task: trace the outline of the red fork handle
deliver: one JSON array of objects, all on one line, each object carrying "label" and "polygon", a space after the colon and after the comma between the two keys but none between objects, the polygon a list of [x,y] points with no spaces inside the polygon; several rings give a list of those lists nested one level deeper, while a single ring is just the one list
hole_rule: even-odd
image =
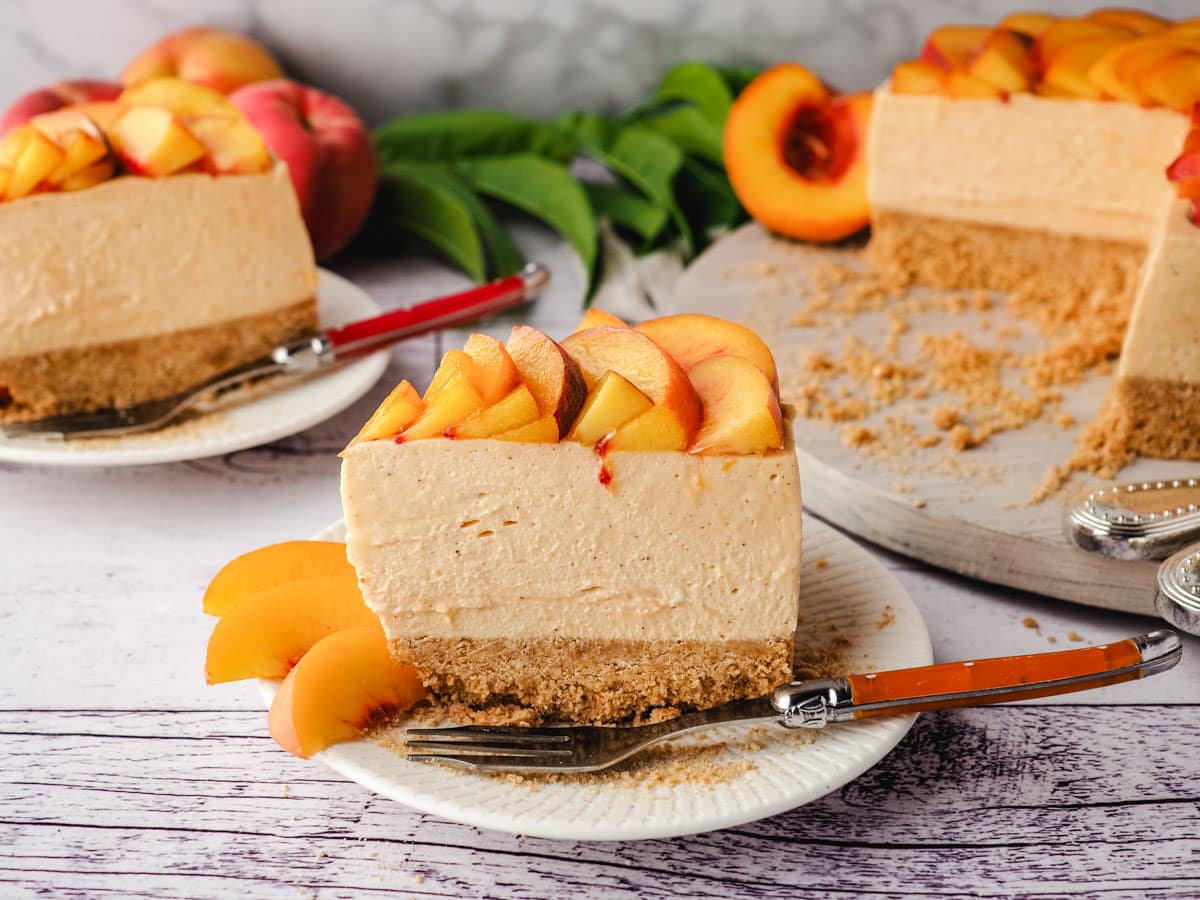
[{"label": "red fork handle", "polygon": [[380,350],[404,339],[465,323],[521,305],[536,296],[549,279],[549,270],[532,262],[520,272],[465,291],[439,298],[329,330],[325,335],[332,361],[341,362]]}]

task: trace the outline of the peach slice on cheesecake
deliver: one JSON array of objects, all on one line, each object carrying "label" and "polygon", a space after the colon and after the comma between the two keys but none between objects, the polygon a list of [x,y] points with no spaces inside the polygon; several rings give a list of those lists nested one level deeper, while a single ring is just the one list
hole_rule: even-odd
[{"label": "peach slice on cheesecake", "polygon": [[597,447],[602,454],[612,451],[681,451],[687,449],[691,436],[675,410],[665,406],[653,406],[620,427],[609,437],[603,440]]},{"label": "peach slice on cheesecake", "polygon": [[542,416],[553,416],[558,425],[560,438],[569,431],[586,397],[587,387],[580,365],[561,345],[539,330],[530,326],[518,325],[513,328],[505,349],[515,365],[521,380],[532,392]]},{"label": "peach slice on cheesecake", "polygon": [[612,314],[594,307],[590,307],[586,311],[582,319],[574,330],[579,331],[594,327],[628,327],[626,322]]},{"label": "peach slice on cheesecake", "polygon": [[425,409],[425,402],[409,382],[404,379],[393,389],[362,427],[346,449],[359,443],[393,437],[401,432],[415,421]]},{"label": "peach slice on cheesecake", "polygon": [[505,397],[490,406],[477,411],[457,425],[452,426],[446,430],[446,436],[457,439],[478,439],[490,437],[528,425],[539,418],[539,407],[528,385],[520,384]]},{"label": "peach slice on cheesecake", "polygon": [[939,94],[945,92],[947,73],[945,69],[926,60],[919,59],[904,61],[897,64],[893,69],[889,86],[894,94]]},{"label": "peach slice on cheesecake", "polygon": [[594,384],[567,439],[587,445],[593,445],[629,421],[651,408],[653,404],[651,400],[628,380],[616,372],[608,371]]},{"label": "peach slice on cheesecake", "polygon": [[993,30],[966,66],[967,73],[1002,90],[1012,93],[1029,91],[1037,73],[1025,39],[1004,28],[998,28]]},{"label": "peach slice on cheesecake", "polygon": [[117,121],[109,135],[114,149],[131,172],[152,177],[163,177],[181,170],[204,158],[207,149],[186,127],[177,115],[164,108],[147,106],[134,106]]},{"label": "peach slice on cheesecake", "polygon": [[999,22],[999,27],[1021,34],[1031,39],[1035,39],[1059,19],[1055,16],[1047,13],[1025,11],[1010,14]]},{"label": "peach slice on cheesecake", "polygon": [[929,34],[919,57],[946,70],[964,69],[971,58],[978,53],[992,33],[993,29],[987,26],[945,25],[935,29]]},{"label": "peach slice on cheesecake", "polygon": [[10,132],[4,140],[5,148],[0,154],[0,164],[11,169],[5,189],[5,199],[12,200],[27,196],[42,186],[47,179],[64,161],[65,153],[54,141],[39,130],[27,123]]},{"label": "peach slice on cheesecake", "polygon": [[1167,57],[1157,62],[1139,76],[1137,87],[1150,101],[1181,112],[1191,112],[1195,104],[1200,101],[1200,51],[1185,50],[1178,54]]},{"label": "peach slice on cheesecake", "polygon": [[516,366],[503,344],[495,338],[481,333],[471,333],[462,351],[476,364],[475,377],[475,386],[483,398],[485,404],[492,404],[508,394],[521,378]]},{"label": "peach slice on cheesecake", "polygon": [[1043,82],[1075,98],[1102,99],[1103,93],[1089,76],[1091,68],[1100,60],[1125,41],[1120,37],[1102,36],[1075,40],[1062,45],[1046,59]]},{"label": "peach slice on cheesecake", "polygon": [[556,443],[560,440],[558,419],[553,415],[547,415],[525,425],[492,436],[497,440],[525,443]]},{"label": "peach slice on cheesecake", "polygon": [[764,341],[752,330],[741,324],[714,316],[693,313],[666,316],[640,323],[636,329],[649,337],[669,354],[688,373],[698,362],[713,356],[729,354],[745,358],[759,368],[773,385],[777,382],[776,366],[772,353]]},{"label": "peach slice on cheesecake", "polygon": [[456,369],[443,381],[438,384],[436,391],[432,384],[425,397],[425,408],[421,415],[398,437],[396,441],[408,441],[441,436],[449,429],[473,414],[483,406],[483,398],[473,385],[468,372],[463,369]]},{"label": "peach slice on cheesecake", "polygon": [[743,357],[725,355],[712,357],[697,364],[689,373],[704,406],[704,420],[689,449],[694,454],[760,454],[768,450],[779,449],[783,444],[783,420],[780,406],[774,387],[757,367]]}]

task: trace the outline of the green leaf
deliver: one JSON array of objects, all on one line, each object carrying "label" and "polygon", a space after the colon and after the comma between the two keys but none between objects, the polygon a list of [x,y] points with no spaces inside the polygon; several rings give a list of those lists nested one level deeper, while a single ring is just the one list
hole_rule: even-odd
[{"label": "green leaf", "polygon": [[648,201],[641,195],[618,186],[592,182],[583,182],[594,212],[599,216],[606,216],[616,225],[635,233],[647,244],[653,241],[661,232],[669,217],[667,210]]},{"label": "green leaf", "polygon": [[564,166],[531,154],[463,160],[458,164],[459,170],[475,190],[515,207],[544,222],[562,235],[574,248],[581,258],[590,282],[594,271],[597,251],[597,229],[595,217],[585,191]]},{"label": "green leaf", "polygon": [[420,239],[476,280],[481,282],[487,279],[487,262],[483,246],[470,210],[455,192],[404,169],[394,170],[386,169],[381,173],[379,198],[382,228],[411,235]]},{"label": "green leaf", "polygon": [[735,98],[744,88],[760,74],[761,70],[753,67],[716,66],[715,69],[725,82]]},{"label": "green leaf", "polygon": [[724,77],[712,67],[696,62],[686,62],[674,67],[665,74],[656,94],[659,100],[680,100],[694,105],[711,124],[722,128],[733,98],[731,90]]},{"label": "green leaf", "polygon": [[675,200],[673,182],[684,161],[684,155],[671,141],[641,127],[635,126],[620,130],[605,157],[598,160],[639,189],[651,200],[668,211],[684,243],[685,255],[689,257],[694,253],[694,241],[691,229]]},{"label": "green leaf", "polygon": [[707,245],[711,232],[715,229],[729,229],[738,223],[743,213],[742,208],[728,181],[722,173],[701,162],[688,159],[676,182],[680,206],[691,224],[695,234],[698,251]]},{"label": "green leaf", "polygon": [[574,142],[553,126],[531,120],[506,112],[494,110],[464,110],[410,115],[381,126],[375,133],[376,147],[382,164],[402,159],[441,162],[462,158],[531,153],[563,163],[569,162],[577,154]]},{"label": "green leaf", "polygon": [[676,106],[656,115],[651,115],[641,120],[640,125],[671,140],[686,153],[704,158],[718,165],[723,165],[722,131],[694,106]]}]

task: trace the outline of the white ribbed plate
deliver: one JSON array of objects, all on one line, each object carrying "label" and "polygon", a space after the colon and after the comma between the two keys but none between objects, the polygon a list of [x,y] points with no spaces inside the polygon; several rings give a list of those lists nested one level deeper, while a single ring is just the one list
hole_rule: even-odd
[{"label": "white ribbed plate", "polygon": [[[247,388],[248,393],[232,392],[219,409],[153,432],[118,437],[75,440],[0,437],[0,462],[80,467],[145,465],[206,458],[265,444],[307,429],[339,413],[359,399],[381,378],[390,354],[384,350],[346,366],[266,393],[257,393],[268,386]],[[346,279],[320,268],[317,291],[318,317],[322,329],[376,316],[384,310],[363,290]]]},{"label": "white ribbed plate", "polygon": [[[778,727],[726,726],[676,741],[678,746],[725,743],[693,766],[699,779],[711,775],[716,765],[735,776],[709,784],[666,779],[657,784],[635,783],[632,775],[614,781],[516,783],[506,779],[409,761],[377,742],[357,741],[336,746],[316,756],[337,772],[386,797],[430,814],[484,828],[549,838],[579,840],[622,840],[673,837],[730,827],[774,815],[815,800],[864,773],[888,753],[910,728],[916,716],[902,716],[831,726],[821,731],[790,732]],[[915,666],[933,662],[929,635],[921,615],[901,585],[867,551],[810,516],[804,523],[804,560],[799,645],[821,647],[838,634],[848,642],[842,653],[847,672]],[[344,540],[344,527],[340,521],[317,536],[322,540]],[[260,681],[264,699],[269,703],[277,683]],[[653,778],[654,770],[641,768],[638,777]]]}]

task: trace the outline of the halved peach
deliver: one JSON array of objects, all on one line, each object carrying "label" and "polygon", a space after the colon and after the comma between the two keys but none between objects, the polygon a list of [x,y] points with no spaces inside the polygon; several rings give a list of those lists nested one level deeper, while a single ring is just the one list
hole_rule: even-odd
[{"label": "halved peach", "polygon": [[727,173],[736,195],[749,213],[767,228],[790,237],[821,242],[837,241],[867,226],[870,212],[866,189],[866,138],[872,103],[871,93],[834,97],[813,73],[799,65],[784,63],[769,69],[755,79],[734,102],[726,121],[723,144]]},{"label": "halved peach", "polygon": [[493,404],[505,396],[518,384],[520,377],[516,366],[502,343],[497,339],[483,333],[471,333],[463,350],[478,366],[475,386],[483,398],[485,405]]},{"label": "halved peach", "polygon": [[263,547],[238,556],[223,567],[208,585],[203,600],[203,611],[209,615],[224,616],[249,597],[267,589],[290,583],[318,578],[354,577],[354,570],[346,558],[345,543],[325,541],[289,541]]},{"label": "halved peach", "polygon": [[986,26],[945,25],[934,29],[928,36],[921,53],[921,58],[944,69],[950,70],[964,68],[972,57],[981,49],[993,30]]},{"label": "halved peach", "polygon": [[505,348],[517,369],[522,382],[529,387],[538,403],[539,412],[544,416],[552,415],[558,423],[560,439],[569,431],[586,397],[587,386],[579,365],[559,344],[537,328],[517,324],[512,331]]},{"label": "halved peach", "polygon": [[702,418],[702,405],[685,371],[666,350],[644,333],[632,329],[599,327],[572,334],[563,341],[563,348],[577,360],[589,386],[594,386],[607,371],[614,371],[626,378],[655,404],[671,411],[676,415],[688,439],[694,434]]},{"label": "halved peach", "polygon": [[153,177],[162,177],[175,173],[204,158],[207,150],[184,125],[178,116],[164,108],[135,106],[129,109],[116,123],[109,135],[112,145],[128,169],[133,173]]},{"label": "halved peach", "polygon": [[525,443],[556,443],[560,440],[559,429],[559,423],[554,415],[547,415],[527,424],[511,430],[493,435],[494,439],[498,440]]},{"label": "halved peach", "polygon": [[945,92],[946,70],[926,60],[917,59],[902,62],[894,66],[890,80],[890,89],[894,94],[939,94]]},{"label": "halved peach", "polygon": [[621,426],[601,443],[604,452],[615,451],[681,451],[686,450],[695,431],[690,432],[675,411],[665,406],[654,406]]},{"label": "halved peach", "polygon": [[216,115],[236,119],[243,117],[241,111],[224,95],[210,88],[175,77],[158,77],[127,88],[116,101],[130,106],[148,106],[166,109],[181,117],[208,116]]},{"label": "halved peach", "polygon": [[760,369],[772,384],[777,383],[776,365],[772,353],[764,341],[752,330],[741,324],[717,317],[703,314],[676,314],[646,321],[634,327],[648,336],[661,347],[688,373],[700,361],[718,355],[733,355],[743,357]]},{"label": "halved peach", "polygon": [[446,436],[457,439],[479,439],[486,438],[530,424],[539,418],[539,410],[535,398],[527,385],[520,384],[505,397],[488,407],[478,410],[458,424],[446,430]]},{"label": "halved peach", "polygon": [[1101,8],[1093,11],[1087,15],[1087,20],[1124,28],[1135,34],[1142,35],[1160,31],[1171,25],[1169,21],[1151,13],[1143,10],[1124,8]]},{"label": "halved peach", "polygon": [[39,130],[31,127],[26,132],[19,128],[10,133],[11,136],[22,130],[23,138],[19,150],[13,163],[5,194],[6,199],[12,200],[26,196],[41,186],[46,180],[65,160],[65,152],[56,143]]},{"label": "halved peach", "polygon": [[1056,22],[1040,35],[1034,45],[1034,55],[1044,69],[1053,57],[1065,44],[1083,39],[1102,38],[1106,37],[1128,39],[1134,34],[1126,28],[1083,19],[1063,19]]},{"label": "halved peach", "polygon": [[448,429],[460,423],[483,406],[482,397],[474,387],[465,371],[456,371],[431,395],[427,392],[425,410],[399,437],[397,441],[408,441],[443,436]]},{"label": "halved peach", "polygon": [[1062,45],[1047,59],[1043,76],[1043,82],[1075,98],[1100,99],[1104,96],[1102,92],[1090,78],[1089,73],[1094,64],[1125,41],[1121,38],[1104,36],[1074,40]]},{"label": "halved peach", "polygon": [[425,409],[425,403],[416,390],[407,380],[402,380],[387,396],[347,446],[347,450],[357,444],[370,441],[391,438],[400,433],[417,419]]},{"label": "halved peach", "polygon": [[1189,114],[1200,100],[1200,52],[1187,50],[1161,60],[1145,71],[1138,80],[1137,87],[1150,101]]},{"label": "halved peach", "polygon": [[298,581],[265,589],[243,600],[218,621],[209,639],[206,658],[206,678],[209,684],[252,678],[283,678],[317,640],[339,630],[373,627],[382,635],[383,631],[377,616],[363,601],[356,576],[352,574]]},{"label": "halved peach", "polygon": [[783,419],[777,395],[773,386],[758,368],[747,360],[737,356],[715,356],[698,363],[689,374],[704,406],[704,421],[688,449],[694,454],[759,454],[783,446]]},{"label": "halved peach", "polygon": [[1048,28],[1057,21],[1058,17],[1051,14],[1040,12],[1017,12],[1010,14],[1000,21],[999,26],[1026,36],[1032,39],[1036,39]]},{"label": "halved peach", "polygon": [[963,70],[956,69],[948,73],[946,84],[946,91],[951,97],[960,98],[1001,99],[1007,96],[1007,92]]},{"label": "halved peach", "polygon": [[607,371],[594,385],[567,439],[587,445],[593,445],[622,425],[649,409],[653,404],[649,398],[624,377],[613,371]]},{"label": "halved peach", "polygon": [[269,732],[279,745],[295,756],[307,758],[337,743],[357,738],[374,720],[406,710],[426,697],[426,691],[415,669],[392,659],[382,628],[359,628],[335,632],[315,643],[284,679],[273,700],[268,717]]},{"label": "halved peach", "polygon": [[1003,28],[993,30],[979,50],[971,57],[966,67],[967,73],[1004,91],[1012,93],[1028,91],[1036,77],[1036,68],[1025,39],[1014,32]]},{"label": "halved peach", "polygon": [[626,322],[612,314],[594,307],[589,307],[574,331],[579,331],[594,327],[628,327]]}]

